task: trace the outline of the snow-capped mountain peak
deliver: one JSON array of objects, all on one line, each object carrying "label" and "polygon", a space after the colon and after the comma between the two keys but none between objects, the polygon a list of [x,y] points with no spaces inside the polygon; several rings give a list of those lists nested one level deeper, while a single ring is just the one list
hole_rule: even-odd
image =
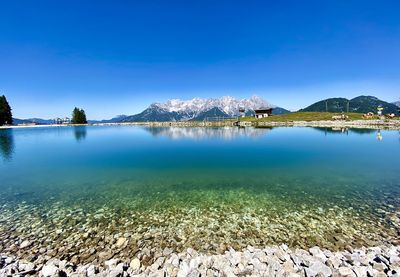
[{"label": "snow-capped mountain peak", "polygon": [[187,100],[175,99],[171,99],[164,103],[155,103],[151,106],[156,106],[160,108],[169,112],[176,112],[181,114],[185,114],[187,119],[195,118],[199,113],[204,112],[213,108],[217,107],[228,115],[231,116],[236,116],[239,112],[239,108],[243,108],[247,111],[266,107],[275,107],[262,98],[254,95],[248,99],[240,99],[240,100],[230,96],[224,96],[220,98],[215,99],[211,98],[195,98]]}]

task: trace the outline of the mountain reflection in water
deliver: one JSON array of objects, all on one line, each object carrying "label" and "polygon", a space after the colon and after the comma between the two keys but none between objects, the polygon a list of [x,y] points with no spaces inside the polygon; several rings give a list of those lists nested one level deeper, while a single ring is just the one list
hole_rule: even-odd
[{"label": "mountain reflection in water", "polygon": [[226,140],[230,140],[240,136],[253,137],[255,138],[263,136],[271,130],[272,130],[272,127],[268,128],[249,128],[227,127],[161,127],[145,127],[144,129],[149,132],[156,137],[166,137],[174,140],[179,139],[200,139],[217,138]]}]

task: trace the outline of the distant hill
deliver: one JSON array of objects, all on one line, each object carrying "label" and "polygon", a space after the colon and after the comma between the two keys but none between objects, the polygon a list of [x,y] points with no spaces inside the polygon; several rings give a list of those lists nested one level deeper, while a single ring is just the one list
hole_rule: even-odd
[{"label": "distant hill", "polygon": [[105,120],[88,120],[89,125],[90,124],[107,123],[116,123],[121,122],[127,117],[129,116],[126,115],[119,115],[111,119]]},{"label": "distant hill", "polygon": [[304,112],[326,112],[324,111],[333,112],[347,112],[347,104],[350,112],[361,113],[365,113],[372,112],[376,113],[377,107],[381,105],[384,109],[383,112],[384,114],[391,113],[396,113],[398,109],[394,104],[386,102],[377,98],[373,96],[359,96],[349,100],[345,98],[331,98],[319,101],[299,111]]},{"label": "distant hill", "polygon": [[394,102],[391,104],[397,105],[395,106],[400,107],[400,101],[396,101],[398,102]]},{"label": "distant hill", "polygon": [[54,120],[50,119],[32,118],[27,119],[23,119],[13,118],[13,123],[14,125],[23,124],[29,124],[34,123],[42,125],[53,124],[54,122]]},{"label": "distant hill", "polygon": [[273,115],[285,114],[290,113],[290,111],[286,109],[279,107],[275,107],[272,112]]}]

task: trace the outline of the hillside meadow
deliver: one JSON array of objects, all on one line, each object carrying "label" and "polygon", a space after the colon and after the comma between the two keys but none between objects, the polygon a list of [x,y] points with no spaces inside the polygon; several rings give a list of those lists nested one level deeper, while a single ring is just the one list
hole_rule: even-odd
[{"label": "hillside meadow", "polygon": [[[274,115],[269,117],[258,119],[254,117],[245,117],[240,119],[240,121],[257,121],[264,122],[262,121],[278,122],[301,121],[321,121],[332,120],[332,117],[335,116],[341,115],[341,113],[319,112],[295,112],[286,114],[278,115]],[[363,118],[363,114],[359,113],[344,113],[348,116],[348,120],[370,120]],[[376,115],[373,119],[379,119]],[[399,120],[399,117],[394,118]]]}]

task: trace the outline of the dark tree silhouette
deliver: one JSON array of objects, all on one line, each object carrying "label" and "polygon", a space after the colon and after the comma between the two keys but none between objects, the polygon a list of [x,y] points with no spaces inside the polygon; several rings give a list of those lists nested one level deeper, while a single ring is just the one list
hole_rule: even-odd
[{"label": "dark tree silhouette", "polygon": [[3,95],[1,96],[0,97],[0,126],[3,125],[12,125],[13,121],[12,119],[12,115],[11,108],[5,96]]}]

